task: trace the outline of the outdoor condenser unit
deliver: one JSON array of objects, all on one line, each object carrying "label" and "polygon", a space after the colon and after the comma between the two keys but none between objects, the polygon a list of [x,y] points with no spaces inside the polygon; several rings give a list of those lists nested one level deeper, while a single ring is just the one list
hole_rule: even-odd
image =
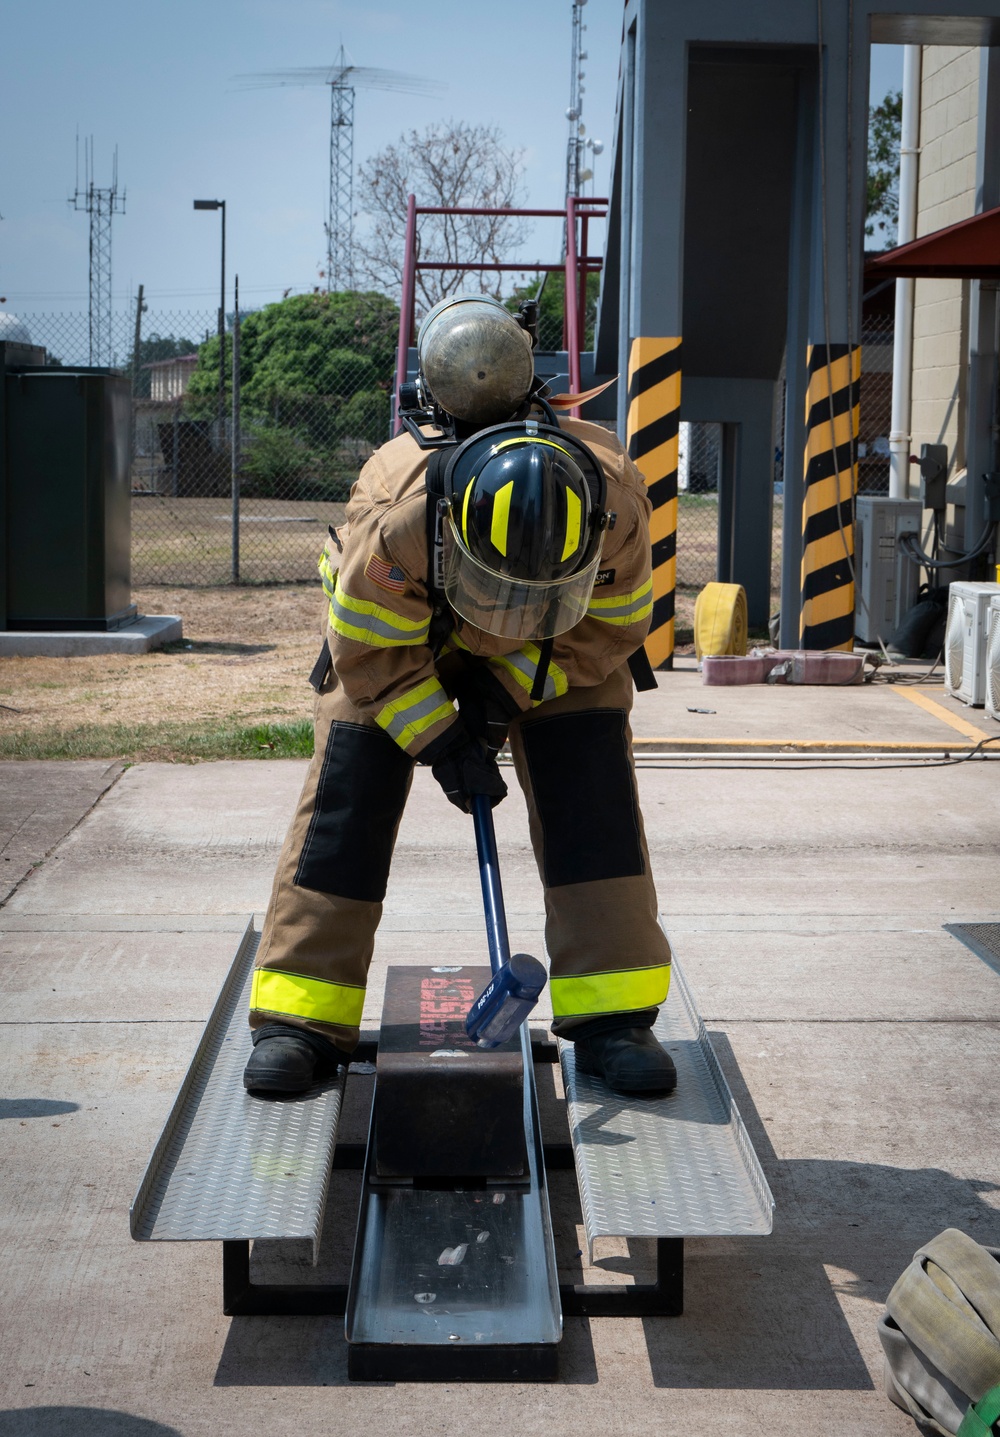
[{"label": "outdoor condenser unit", "polygon": [[949,588],[948,613],[945,637],[945,689],[951,695],[972,706],[982,706],[985,700],[986,680],[986,623],[991,597],[1000,594],[1000,584],[987,582],[963,582],[952,582]]},{"label": "outdoor condenser unit", "polygon": [[995,595],[991,597],[987,617],[987,631],[985,655],[985,707],[990,716],[1000,722],[1000,595]]},{"label": "outdoor condenser unit", "polygon": [[882,496],[861,495],[856,502],[855,545],[856,603],[855,636],[863,643],[886,642],[898,628],[904,616],[917,601],[919,582],[919,566],[898,546],[902,534],[915,534],[919,539],[922,505],[920,500],[893,499]]}]

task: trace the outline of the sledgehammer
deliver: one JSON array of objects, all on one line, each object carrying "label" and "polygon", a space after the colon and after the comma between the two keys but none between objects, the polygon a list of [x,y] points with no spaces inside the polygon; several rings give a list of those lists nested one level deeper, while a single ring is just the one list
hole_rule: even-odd
[{"label": "sledgehammer", "polygon": [[466,1032],[480,1048],[489,1049],[499,1047],[513,1036],[532,1010],[546,981],[546,970],[541,962],[527,954],[510,955],[491,803],[487,795],[473,795],[472,806],[485,914],[492,978],[470,1009],[466,1019]]}]

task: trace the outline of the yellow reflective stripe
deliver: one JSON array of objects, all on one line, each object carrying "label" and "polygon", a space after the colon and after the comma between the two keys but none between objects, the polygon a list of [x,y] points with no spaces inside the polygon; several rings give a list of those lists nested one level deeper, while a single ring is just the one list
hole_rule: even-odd
[{"label": "yellow reflective stripe", "polygon": [[467,518],[470,499],[476,476],[472,476],[467,486],[463,500],[461,526],[462,535],[467,545],[468,543],[468,535]]},{"label": "yellow reflective stripe", "polygon": [[555,1017],[587,1015],[609,1012],[632,1011],[660,1005],[666,999],[670,978],[670,964],[645,968],[568,977],[550,977],[550,987],[553,1013]]},{"label": "yellow reflective stripe", "polygon": [[507,555],[508,529],[514,483],[510,481],[495,493],[491,523],[491,543],[505,558]]},{"label": "yellow reflective stripe", "polygon": [[366,990],[362,987],[339,984],[309,977],[262,968],[253,972],[250,1004],[251,1010],[260,1010],[356,1028],[361,1022]]},{"label": "yellow reflective stripe", "polygon": [[554,441],[538,436],[530,436],[526,435],[504,441],[494,446],[494,454],[508,447],[527,444],[544,444],[557,449],[571,457],[570,451]]},{"label": "yellow reflective stripe", "polygon": [[436,678],[431,678],[385,706],[375,715],[376,721],[405,752],[416,739],[441,720],[454,718],[455,710],[453,704]]},{"label": "yellow reflective stripe", "polygon": [[653,596],[652,577],[641,588],[630,593],[609,596],[604,598],[591,599],[587,612],[589,616],[611,624],[623,626],[639,622],[652,612]]},{"label": "yellow reflective stripe", "polygon": [[[503,668],[526,693],[530,694],[540,658],[540,648],[532,643],[527,643],[520,650],[508,655],[495,656],[488,661]],[[542,700],[533,700],[534,705],[564,695],[568,689],[568,680],[564,671],[550,659]]]},{"label": "yellow reflective stripe", "polygon": [[424,644],[429,637],[430,618],[411,619],[396,613],[381,605],[353,598],[340,585],[338,576],[330,605],[330,624],[334,631],[349,639],[374,647]]},{"label": "yellow reflective stripe", "polygon": [[560,561],[564,561],[580,548],[582,536],[582,506],[578,495],[572,490],[567,487],[566,491],[567,512],[565,541]]},{"label": "yellow reflective stripe", "polygon": [[322,579],[324,591],[331,602],[334,596],[337,575],[337,570],[332,565],[325,548],[318,561],[318,568]]}]

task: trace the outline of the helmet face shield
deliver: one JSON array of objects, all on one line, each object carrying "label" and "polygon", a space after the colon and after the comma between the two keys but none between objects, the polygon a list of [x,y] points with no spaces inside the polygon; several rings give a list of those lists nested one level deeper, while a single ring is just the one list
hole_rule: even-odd
[{"label": "helmet face shield", "polygon": [[578,572],[550,580],[528,580],[501,574],[486,566],[470,552],[459,532],[451,512],[445,516],[443,530],[445,595],[451,608],[475,628],[498,636],[525,641],[537,641],[553,637],[572,628],[585,616],[593,590],[603,546],[603,534],[598,534],[589,562]]}]

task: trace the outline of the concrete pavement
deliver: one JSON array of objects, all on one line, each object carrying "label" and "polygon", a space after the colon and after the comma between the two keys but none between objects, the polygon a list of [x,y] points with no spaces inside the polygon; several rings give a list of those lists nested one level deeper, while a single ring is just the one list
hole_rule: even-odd
[{"label": "concrete pavement", "polygon": [[[807,1430],[855,1437],[916,1431],[882,1394],[875,1322],[886,1292],[919,1243],[949,1224],[1000,1245],[1000,1136],[990,1114],[1000,1039],[1000,977],[942,928],[949,921],[999,922],[1000,764],[875,769],[867,760],[755,758],[643,760],[638,777],[662,910],[777,1201],[771,1238],[688,1242],[686,1314],[680,1319],[567,1321],[558,1387],[349,1386],[339,1319],[225,1319],[221,1314],[221,1255],[216,1245],[132,1245],[126,1210],[249,912],[261,910],[304,765],[279,762],[132,766],[93,804],[106,765],[2,765],[0,803],[6,817],[13,793],[43,795],[32,773],[58,768],[52,828],[38,821],[36,847],[50,853],[0,909],[3,984],[0,1209],[0,1433],[138,1437],[374,1431],[463,1434],[486,1421],[497,1434],[791,1434]],[[951,745],[971,736],[893,690],[716,690],[681,671],[637,699],[636,732],[652,737],[738,739],[790,738]],[[420,769],[402,826],[365,1020],[375,1025],[386,963],[484,955],[472,831]],[[539,949],[543,912],[519,793],[496,811],[513,943]],[[552,1175],[561,1264],[572,1273],[582,1244],[571,1174]],[[347,1263],[358,1179],[342,1174],[326,1230],[333,1267]],[[641,1242],[605,1251],[589,1280],[645,1276],[651,1253]],[[962,723],[1000,734],[1000,725],[935,693],[931,701]],[[362,1082],[348,1117],[348,1137],[364,1130]]]}]

